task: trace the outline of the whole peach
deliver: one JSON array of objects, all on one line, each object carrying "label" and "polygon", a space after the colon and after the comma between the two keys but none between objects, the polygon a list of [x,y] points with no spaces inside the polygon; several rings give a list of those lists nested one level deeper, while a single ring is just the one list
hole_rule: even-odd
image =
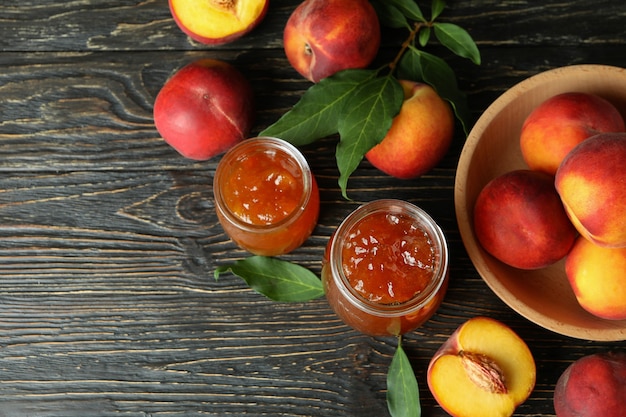
[{"label": "whole peach", "polygon": [[602,352],[585,356],[570,364],[558,379],[555,389],[553,401],[557,417],[624,417],[626,410],[626,352]]},{"label": "whole peach", "polygon": [[399,80],[404,92],[404,101],[398,115],[394,118],[390,129],[383,140],[364,155],[372,165],[389,175],[399,178],[408,179],[417,177],[432,169],[445,155],[449,148],[453,137],[454,129],[454,116],[450,105],[440,97],[432,87],[426,84],[412,81]]},{"label": "whole peach", "polygon": [[286,24],[283,35],[285,53],[292,67],[310,81],[316,82],[341,70],[355,68],[365,68],[374,60],[380,45],[380,25],[377,14],[368,0],[306,0],[293,11]]},{"label": "whole peach", "polygon": [[571,220],[581,234],[598,245],[610,247],[622,247],[626,245],[626,132],[598,134],[577,145],[566,157],[558,168],[555,178],[555,185]]},{"label": "whole peach", "polygon": [[554,175],[561,162],[573,147],[588,138],[602,132],[620,132],[625,130],[624,121],[620,113],[614,105],[605,99],[594,94],[579,92],[557,94],[543,102],[531,112],[523,124],[520,136],[520,144],[523,157],[529,167],[534,170],[539,170]]},{"label": "whole peach", "polygon": [[565,269],[568,280],[580,305],[591,314],[605,319],[626,320],[626,248],[610,248],[598,246],[583,237],[579,237],[567,257],[565,263]]},{"label": "whole peach", "polygon": [[174,21],[183,32],[191,38],[201,43],[212,45],[224,44],[240,38],[255,28],[264,18],[268,10],[269,0],[234,0],[230,1],[216,0],[169,0],[169,8]]},{"label": "whole peach", "polygon": [[576,230],[569,220],[553,184],[553,177],[543,172],[520,169],[505,173],[491,180],[480,192],[474,205],[474,229],[478,240],[485,250],[504,263],[520,269],[536,269],[545,267],[563,258],[570,250],[577,236]]},{"label": "whole peach", "polygon": [[254,120],[253,92],[247,79],[232,65],[223,61],[211,59],[204,59],[188,64],[173,75],[164,85],[156,97],[153,111],[155,126],[164,140],[186,158],[197,160],[206,160],[224,152],[247,136]]}]

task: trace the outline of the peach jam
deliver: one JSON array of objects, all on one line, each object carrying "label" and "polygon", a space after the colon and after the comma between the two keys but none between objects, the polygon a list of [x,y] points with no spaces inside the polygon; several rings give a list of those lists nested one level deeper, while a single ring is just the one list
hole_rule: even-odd
[{"label": "peach jam", "polygon": [[429,319],[435,312],[441,303],[447,288],[448,276],[448,250],[444,234],[429,215],[419,208],[405,201],[390,199],[383,199],[364,204],[347,216],[330,239],[325,252],[322,270],[322,278],[327,299],[331,307],[346,324],[363,333],[374,336],[400,335],[415,329]]},{"label": "peach jam", "polygon": [[320,204],[317,183],[309,168],[307,161],[298,149],[284,140],[266,137],[245,139],[233,147],[223,156],[216,170],[213,187],[217,216],[227,235],[242,248],[254,254],[268,256],[275,256],[289,252],[300,246],[311,234],[317,222]]}]

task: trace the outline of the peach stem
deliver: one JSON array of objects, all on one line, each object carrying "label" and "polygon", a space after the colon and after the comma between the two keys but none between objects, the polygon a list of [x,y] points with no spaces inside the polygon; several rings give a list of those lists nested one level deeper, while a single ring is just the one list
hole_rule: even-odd
[{"label": "peach stem", "polygon": [[392,72],[395,70],[399,61],[405,52],[408,47],[414,42],[415,37],[419,31],[423,26],[431,26],[431,23],[415,22],[406,40],[402,43],[401,48],[397,55],[396,55],[394,59],[389,65]]}]

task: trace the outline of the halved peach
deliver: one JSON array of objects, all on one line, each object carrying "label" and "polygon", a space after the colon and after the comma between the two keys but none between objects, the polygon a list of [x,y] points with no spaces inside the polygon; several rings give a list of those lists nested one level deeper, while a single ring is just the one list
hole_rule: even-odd
[{"label": "halved peach", "polygon": [[517,407],[527,399],[535,386],[536,376],[536,367],[534,359],[526,343],[510,328],[497,320],[485,317],[474,317],[463,324],[453,333],[434,355],[429,364],[427,375],[428,386],[435,399],[445,411],[455,417],[510,417]]},{"label": "halved peach", "polygon": [[269,0],[169,0],[169,8],[174,20],[181,30],[193,39],[201,43],[214,45],[231,42],[245,35],[257,26],[265,16],[269,5]]}]

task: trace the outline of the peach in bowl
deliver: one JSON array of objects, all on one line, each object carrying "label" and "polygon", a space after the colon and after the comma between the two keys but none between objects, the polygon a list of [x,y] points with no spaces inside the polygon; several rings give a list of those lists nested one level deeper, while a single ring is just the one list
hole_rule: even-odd
[{"label": "peach in bowl", "polygon": [[[475,225],[474,211],[479,195],[488,183],[504,174],[517,170],[529,170],[528,157],[522,153],[520,139],[525,122],[533,111],[548,99],[559,95],[572,93],[593,95],[609,101],[626,120],[626,69],[611,66],[590,64],[568,66],[545,71],[522,81],[505,92],[488,107],[475,124],[468,136],[460,157],[455,182],[455,208],[460,233],[468,254],[479,274],[494,293],[515,311],[532,322],[559,334],[583,340],[606,341],[626,340],[626,320],[601,317],[582,307],[566,274],[565,257],[547,266],[532,268],[519,268],[504,262],[486,250],[479,239]],[[516,213],[514,207],[509,209],[509,214],[501,214],[511,222],[515,215],[523,218],[524,213]],[[511,239],[509,251],[516,251],[515,245]],[[581,125],[578,130],[589,128]],[[624,129],[618,125],[615,130]],[[604,306],[595,306],[601,310]]]}]

